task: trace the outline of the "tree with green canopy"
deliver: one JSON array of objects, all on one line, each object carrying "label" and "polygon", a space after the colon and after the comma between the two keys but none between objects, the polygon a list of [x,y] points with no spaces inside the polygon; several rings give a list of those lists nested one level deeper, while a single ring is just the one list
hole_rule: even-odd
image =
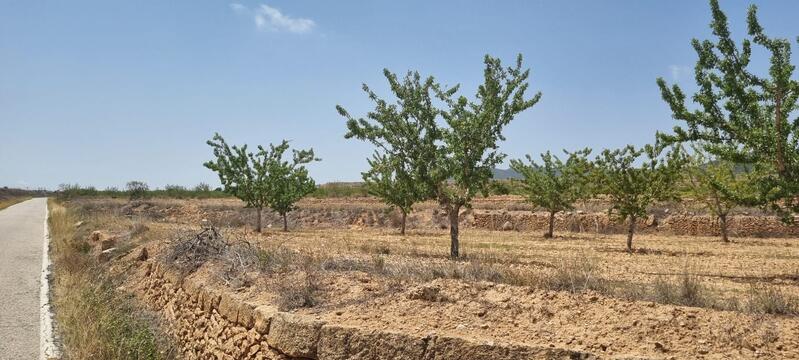
[{"label": "tree with green canopy", "polygon": [[637,220],[647,217],[647,208],[656,201],[679,200],[676,184],[680,177],[680,170],[685,161],[683,154],[679,147],[674,148],[663,155],[661,146],[648,144],[637,150],[632,144],[620,149],[610,150],[604,150],[594,161],[594,180],[596,184],[600,184],[600,193],[607,195],[611,204],[609,215],[623,221],[628,221],[627,252],[633,252],[632,243]]},{"label": "tree with green canopy", "polygon": [[506,155],[498,151],[498,143],[505,140],[503,130],[519,113],[534,106],[541,98],[540,91],[529,98],[524,98],[529,85],[527,81],[530,71],[522,68],[522,57],[519,53],[514,67],[503,67],[499,59],[486,55],[483,84],[478,87],[476,97],[472,101],[464,96],[453,97],[454,93],[439,92],[439,98],[447,105],[441,113],[447,127],[441,129],[442,145],[436,164],[438,177],[430,177],[439,203],[447,212],[450,224],[450,236],[451,240],[450,255],[454,258],[459,257],[459,215],[462,207],[470,207],[472,199],[478,194],[487,192],[490,181],[493,177],[493,169],[505,159]]},{"label": "tree with green canopy", "polygon": [[[385,154],[414,180],[407,193],[409,197],[418,195],[417,200],[436,199],[447,212],[450,224],[451,257],[459,257],[459,214],[462,207],[469,206],[474,196],[487,191],[493,168],[504,160],[505,155],[498,151],[498,142],[504,140],[502,130],[519,113],[535,105],[541,97],[540,92],[529,99],[524,98],[528,85],[529,70],[522,70],[522,58],[520,54],[514,67],[504,68],[499,60],[490,56],[485,57],[484,83],[479,86],[475,100],[470,100],[463,96],[454,97],[459,87],[442,87],[430,76],[423,83],[418,73],[410,72],[401,83],[388,69],[383,71],[397,100],[397,104],[390,104],[376,95],[364,84],[364,89],[376,105],[375,110],[369,113],[366,119],[354,119],[341,106],[337,106],[338,112],[347,118],[348,133],[346,137],[367,140],[376,145],[380,154]],[[436,106],[436,100],[442,103],[441,108]]]},{"label": "tree with green canopy", "polygon": [[568,156],[565,162],[548,151],[541,155],[542,164],[537,164],[530,155],[526,156],[527,164],[520,159],[511,160],[511,168],[523,176],[521,183],[521,188],[527,201],[538,207],[545,209],[549,213],[548,230],[544,235],[546,239],[554,236],[554,229],[555,215],[560,212],[574,209],[574,204],[578,201],[591,196],[590,182],[591,164],[587,157],[591,151],[587,148],[574,152],[565,152]]},{"label": "tree with green canopy", "polygon": [[262,211],[264,207],[269,207],[283,216],[284,231],[287,231],[286,213],[294,208],[294,203],[315,189],[315,183],[308,175],[307,169],[303,165],[315,160],[313,150],[294,150],[293,162],[285,161],[281,158],[290,146],[285,140],[277,146],[271,145],[268,150],[261,146],[257,146],[258,152],[247,152],[248,146],[229,146],[218,132],[207,144],[213,148],[215,160],[206,162],[204,166],[217,173],[224,191],[242,200],[250,208],[255,208],[257,213],[257,222],[256,231],[262,232]]},{"label": "tree with green canopy", "polygon": [[264,162],[253,164],[257,168],[265,166],[266,181],[268,188],[266,198],[268,206],[282,217],[283,223],[283,231],[288,231],[287,213],[297,208],[295,203],[312,192],[316,189],[315,181],[310,177],[307,169],[304,165],[314,161],[321,161],[314,156],[313,149],[303,150],[292,149],[292,161],[282,159],[289,147],[288,141],[284,140],[277,146],[270,144],[268,150],[258,145],[258,153],[263,155]]},{"label": "tree with green canopy", "polygon": [[417,202],[423,199],[419,192],[419,183],[415,181],[411,173],[406,169],[404,164],[397,158],[382,154],[374,154],[372,158],[368,160],[371,169],[362,174],[368,193],[381,199],[392,208],[396,208],[401,212],[400,234],[405,236],[406,230],[407,215],[412,211],[412,206]]},{"label": "tree with green canopy", "polygon": [[[737,164],[752,164],[759,173],[765,173],[757,179],[758,203],[783,214],[785,220],[791,219],[790,213],[799,211],[799,118],[796,113],[799,108],[799,81],[792,78],[795,66],[791,64],[791,45],[788,39],[767,37],[757,18],[757,7],[753,5],[749,7],[747,21],[749,38],[744,39],[739,47],[733,39],[726,16],[720,8],[717,0],[710,0],[712,19],[710,26],[716,41],[693,39],[692,44],[698,56],[695,68],[695,79],[699,89],[690,99],[699,107],[691,111],[686,104],[686,95],[678,85],[669,86],[661,77],[657,81],[663,98],[670,107],[675,119],[685,122],[685,127],[675,126],[673,134],[659,134],[660,138],[668,142],[702,141],[703,150],[722,160]],[[751,70],[752,43],[761,46],[770,56],[770,64],[767,76],[757,75]]]},{"label": "tree with green canopy", "polygon": [[729,242],[728,229],[728,216],[732,210],[741,205],[751,202],[755,191],[752,185],[756,180],[753,166],[742,164],[737,164],[706,154],[697,146],[685,169],[686,189],[691,198],[700,203],[714,216],[718,219],[721,236],[724,242]]},{"label": "tree with green canopy", "polygon": [[[401,233],[404,234],[407,214],[411,212],[413,204],[429,199],[433,191],[427,179],[435,169],[435,164],[438,148],[436,143],[440,138],[440,132],[435,123],[441,112],[434,105],[435,95],[440,87],[431,76],[423,79],[418,72],[408,72],[402,80],[385,68],[384,75],[396,100],[394,104],[381,98],[364,83],[363,90],[375,104],[375,109],[367,114],[366,118],[353,118],[340,104],[336,107],[339,114],[346,118],[348,131],[344,138],[354,138],[370,142],[378,148],[369,162],[370,170],[361,174],[370,194],[376,196],[392,207],[398,208],[402,213]],[[444,91],[444,93],[454,92],[456,88]]]}]

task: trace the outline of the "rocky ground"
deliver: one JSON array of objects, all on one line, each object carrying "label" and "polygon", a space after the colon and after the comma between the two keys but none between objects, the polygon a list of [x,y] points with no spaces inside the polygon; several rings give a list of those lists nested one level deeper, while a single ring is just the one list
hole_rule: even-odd
[{"label": "rocky ground", "polygon": [[[635,237],[636,254],[625,254],[623,235],[561,232],[555,239],[543,239],[537,233],[521,231],[493,231],[466,227],[462,236],[463,261],[448,260],[448,233],[433,226],[418,227],[402,237],[389,227],[359,226],[344,221],[339,224],[307,225],[287,233],[271,230],[257,235],[243,225],[222,229],[226,250],[204,258],[189,269],[176,265],[176,270],[192,273],[207,286],[226,290],[251,303],[268,304],[330,323],[382,331],[389,330],[422,337],[434,334],[459,337],[478,343],[519,344],[575,350],[610,358],[797,358],[799,353],[799,245],[797,238],[736,238],[728,245],[713,237],[677,236],[648,233]],[[143,247],[147,249],[147,260],[168,263],[178,244],[202,229],[202,220],[215,216],[229,220],[242,213],[228,200],[208,202],[160,200],[151,205],[129,204],[117,201],[73,203],[91,219],[88,224],[101,230],[109,237],[117,237],[115,254],[109,257],[112,271],[122,273],[139,263]],[[305,202],[301,207],[330,211],[383,210],[375,200]],[[506,199],[494,199],[480,205],[487,211],[510,205]]]}]

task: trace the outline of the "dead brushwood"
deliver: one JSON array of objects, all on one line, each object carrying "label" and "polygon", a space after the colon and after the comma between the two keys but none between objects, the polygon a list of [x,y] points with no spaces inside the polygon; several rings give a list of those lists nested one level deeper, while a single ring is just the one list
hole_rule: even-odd
[{"label": "dead brushwood", "polygon": [[226,251],[229,245],[216,228],[211,227],[203,230],[197,233],[179,235],[176,243],[167,253],[167,263],[185,275],[187,275],[193,272],[209,260],[215,258],[220,258],[222,254]]}]

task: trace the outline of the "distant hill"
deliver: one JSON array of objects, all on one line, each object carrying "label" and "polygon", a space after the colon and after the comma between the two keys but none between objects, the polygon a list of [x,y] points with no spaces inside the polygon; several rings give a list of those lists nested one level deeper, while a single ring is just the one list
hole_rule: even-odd
[{"label": "distant hill", "polygon": [[521,179],[524,178],[517,172],[511,169],[500,169],[496,168],[494,169],[493,170],[493,178],[496,180]]}]

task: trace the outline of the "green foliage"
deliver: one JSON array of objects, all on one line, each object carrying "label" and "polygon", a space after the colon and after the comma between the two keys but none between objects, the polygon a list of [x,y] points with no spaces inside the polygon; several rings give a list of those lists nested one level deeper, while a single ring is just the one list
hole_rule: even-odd
[{"label": "green foliage", "polygon": [[[434,93],[439,87],[431,76],[423,80],[418,72],[408,72],[402,81],[393,73],[385,69],[384,74],[396,99],[394,104],[382,99],[365,84],[363,89],[375,104],[375,109],[367,114],[366,118],[355,119],[341,106],[337,106],[338,113],[347,119],[348,132],[344,138],[354,138],[371,142],[378,148],[369,162],[370,170],[362,174],[367,189],[370,194],[378,197],[391,207],[399,208],[403,215],[402,233],[404,233],[404,216],[411,211],[413,204],[431,197],[433,190],[430,186],[432,181],[426,181],[433,170],[438,149],[436,143],[441,137],[435,121],[441,112],[433,105]],[[442,93],[448,93],[455,90],[447,90]]]},{"label": "green foliage", "polygon": [[76,183],[77,184],[60,184],[58,187],[58,195],[59,199],[66,200],[72,199],[77,197],[88,196],[96,196],[98,193],[97,189],[93,186],[82,186]]},{"label": "green foliage", "polygon": [[126,189],[130,200],[140,199],[144,198],[148,196],[149,187],[146,182],[141,181],[137,181],[129,181],[126,185]]},{"label": "green foliage", "polygon": [[193,188],[193,191],[196,193],[210,192],[211,190],[211,188],[209,184],[202,182],[198,184]]},{"label": "green foliage", "polygon": [[647,217],[647,208],[656,201],[679,200],[675,184],[680,178],[680,171],[686,159],[678,146],[661,157],[662,148],[657,144],[637,149],[631,145],[615,150],[605,150],[595,159],[594,183],[600,184],[600,193],[604,193],[609,197],[611,204],[608,214],[622,220],[628,220],[630,225],[628,234],[627,247],[628,251],[632,251],[632,240],[636,219]]},{"label": "green foliage", "polygon": [[525,177],[521,182],[523,193],[529,202],[550,212],[549,232],[545,235],[549,237],[553,236],[554,220],[554,213],[574,209],[574,203],[592,195],[590,184],[591,163],[586,159],[592,150],[586,148],[582,150],[571,153],[566,152],[568,157],[565,163],[548,151],[541,155],[542,164],[537,164],[530,155],[526,155],[529,165],[518,159],[511,160],[511,168]]},{"label": "green foliage", "polygon": [[288,142],[284,140],[280,145],[270,145],[268,150],[259,145],[257,153],[247,152],[247,145],[230,147],[219,134],[215,134],[214,138],[206,143],[213,148],[216,160],[205,162],[205,166],[218,174],[220,181],[224,187],[224,191],[235,196],[245,202],[247,207],[257,208],[258,212],[258,222],[257,231],[261,230],[260,211],[265,207],[269,207],[283,216],[284,222],[284,230],[287,230],[286,213],[294,209],[294,203],[315,190],[315,182],[309,177],[307,169],[302,165],[319,160],[314,157],[313,150],[293,150],[293,158],[291,162],[283,160],[283,156],[289,147]]},{"label": "green foliage", "polygon": [[685,169],[687,192],[693,199],[703,204],[709,212],[718,218],[720,223],[722,238],[725,242],[728,241],[727,226],[727,216],[734,208],[742,204],[751,203],[756,196],[756,190],[753,185],[758,180],[753,166],[737,164],[705,154],[700,147],[697,147],[688,165]]},{"label": "green foliage", "polygon": [[321,160],[314,157],[313,149],[305,150],[293,150],[292,161],[283,160],[283,155],[289,148],[289,143],[285,140],[277,146],[271,145],[268,151],[259,145],[259,152],[265,155],[265,162],[261,164],[256,164],[255,167],[265,167],[267,189],[266,196],[268,206],[284,218],[284,230],[288,230],[285,221],[285,217],[288,212],[296,208],[295,203],[302,198],[316,190],[316,185],[303,164]]},{"label": "green foliage", "polygon": [[440,130],[443,144],[436,164],[438,168],[431,179],[435,184],[437,198],[448,209],[456,211],[462,206],[469,205],[471,201],[478,193],[485,192],[488,184],[492,177],[492,170],[505,159],[506,155],[498,151],[498,142],[505,140],[502,131],[514,118],[517,114],[535,105],[541,98],[540,92],[525,100],[525,93],[528,88],[529,69],[522,70],[522,56],[518,55],[515,67],[503,68],[500,60],[489,56],[485,57],[484,83],[479,86],[475,99],[471,101],[463,96],[453,99],[453,93],[438,91],[439,98],[448,105],[441,113],[448,127]]},{"label": "green foliage", "polygon": [[313,193],[308,196],[319,198],[328,198],[351,197],[364,197],[369,195],[368,190],[363,183],[330,182],[325,184],[319,185]]},{"label": "green foliage", "polygon": [[[435,197],[450,215],[451,256],[458,257],[458,215],[461,207],[470,205],[473,198],[481,193],[488,193],[493,168],[504,160],[505,155],[498,151],[498,143],[504,139],[502,131],[517,114],[535,105],[541,97],[540,92],[526,100],[525,95],[528,85],[529,70],[522,70],[522,58],[519,54],[515,67],[504,68],[499,60],[490,56],[485,57],[484,83],[479,86],[474,101],[462,96],[454,97],[460,87],[442,88],[431,76],[422,81],[418,73],[410,72],[401,83],[389,70],[383,71],[397,99],[397,104],[391,104],[380,98],[364,85],[364,89],[376,105],[375,111],[369,112],[366,119],[354,119],[341,106],[337,107],[339,113],[347,118],[348,133],[346,137],[371,141],[378,149],[378,154],[372,159],[373,171],[365,174],[373,183],[396,186],[402,189],[405,204]],[[437,107],[436,97],[441,104],[441,109]]]},{"label": "green foliage", "polygon": [[[759,202],[783,213],[788,218],[789,211],[798,212],[799,208],[796,198],[799,191],[799,118],[790,119],[799,109],[799,81],[792,79],[795,66],[791,64],[791,48],[789,40],[767,37],[757,19],[757,9],[754,5],[749,8],[747,21],[749,38],[743,40],[739,48],[730,33],[726,15],[721,10],[717,0],[711,0],[712,20],[710,26],[716,41],[693,39],[692,44],[699,57],[695,67],[695,79],[699,89],[691,98],[698,108],[690,111],[686,105],[686,95],[677,84],[669,87],[661,77],[657,80],[663,98],[670,106],[674,118],[686,122],[686,127],[676,126],[672,135],[659,135],[663,139],[670,142],[701,141],[705,151],[725,161],[742,164],[753,164],[757,171],[768,175],[758,178]],[[753,42],[770,53],[770,65],[768,76],[759,76],[749,70]]]}]

